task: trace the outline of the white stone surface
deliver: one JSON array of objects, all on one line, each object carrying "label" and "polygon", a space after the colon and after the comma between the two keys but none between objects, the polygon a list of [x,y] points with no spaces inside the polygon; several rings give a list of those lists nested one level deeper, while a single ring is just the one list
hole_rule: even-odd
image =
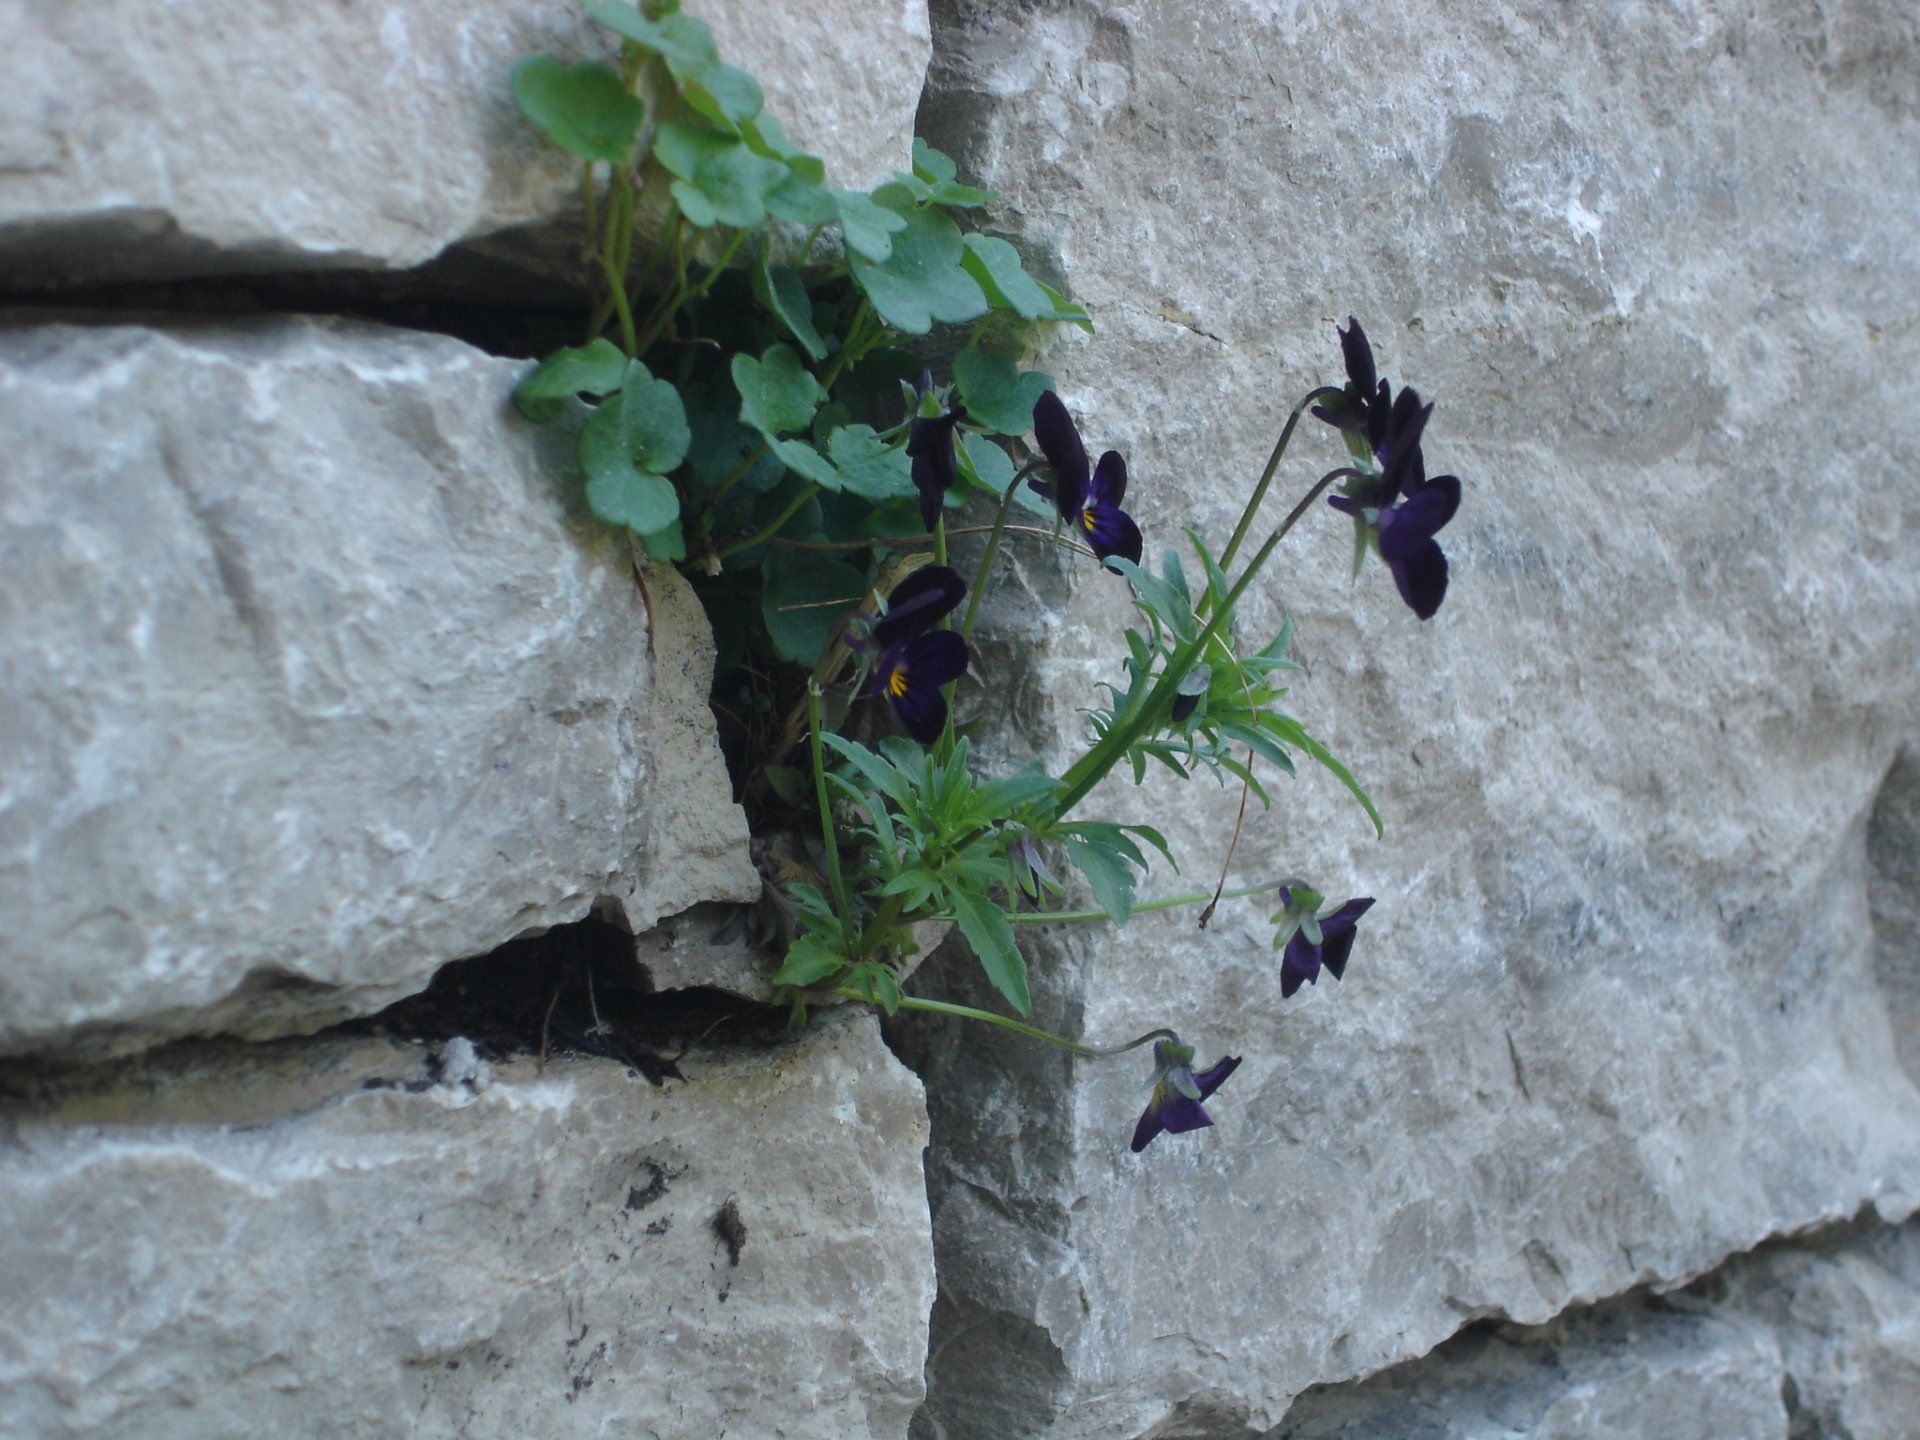
[{"label": "white stone surface", "polygon": [[[1031,943],[1039,1019],[1103,1042],[1171,1023],[1203,1053],[1246,1058],[1212,1106],[1215,1129],[1126,1152],[1147,1066],[1083,1064],[938,1024],[900,1027],[928,1074],[936,1131],[929,1167],[942,1269],[925,1432],[949,1437],[1227,1435],[1273,1427],[1295,1393],[1416,1357],[1480,1316],[1532,1322],[1641,1283],[1678,1284],[1765,1238],[1868,1208],[1897,1219],[1920,1198],[1920,1096],[1898,1062],[1896,1029],[1920,1013],[1891,993],[1869,918],[1867,829],[1895,758],[1919,733],[1920,181],[1889,157],[1920,152],[1912,7],[1887,3],[1677,7],[1088,4],[942,8],[923,132],[1007,198],[992,217],[1092,309],[1100,335],[1061,334],[1041,354],[1093,446],[1128,454],[1132,509],[1157,550],[1189,523],[1221,542],[1296,395],[1340,373],[1334,323],[1361,315],[1388,374],[1437,402],[1426,455],[1467,489],[1446,543],[1454,587],[1436,621],[1417,624],[1377,566],[1349,586],[1347,530],[1326,512],[1295,534],[1247,614],[1262,639],[1291,611],[1304,664],[1288,706],[1356,765],[1387,816],[1383,843],[1328,776],[1307,772],[1240,843],[1236,882],[1303,874],[1335,895],[1375,895],[1346,978],[1281,1003],[1262,904],[1227,907],[1204,934],[1186,913]],[[1024,556],[992,608],[987,708],[1009,747],[1066,756],[1078,708],[1119,668],[1112,579]],[[1207,883],[1224,856],[1237,795],[1155,782],[1142,797],[1116,785],[1089,813],[1162,824],[1187,870],[1160,889]],[[1281,479],[1289,500],[1340,456],[1327,431],[1309,422]],[[946,993],[991,998],[949,945]]]},{"label": "white stone surface", "polygon": [[605,905],[636,929],[701,900],[754,898],[759,888],[705,703],[712,644],[697,603],[672,571],[637,576],[627,542],[579,515],[563,437],[526,426],[505,403],[522,366],[438,337],[326,322],[265,321],[174,330],[48,327],[0,333],[0,428],[9,450],[0,478],[0,981],[0,1054],[90,1039],[125,1045],[186,1033],[283,1034],[374,1010],[423,986],[438,966]]},{"label": "white stone surface", "polygon": [[[296,0],[88,0],[15,0],[0,11],[0,262],[11,285],[276,270],[411,267],[464,240],[560,220],[579,193],[574,164],[521,119],[511,92],[511,67],[527,54],[608,59],[614,52],[611,33],[588,22],[577,0],[372,0],[316,5]],[[688,6],[713,27],[724,58],[757,75],[793,139],[824,157],[835,184],[875,184],[906,163],[929,47],[925,0],[790,6],[754,0]],[[514,254],[572,257],[564,248],[518,248]]]},{"label": "white stone surface", "polygon": [[[43,1440],[137,1435],[150,1440],[641,1435],[667,1440],[779,1435],[796,1440],[899,1440],[918,1401],[933,1273],[920,1159],[927,1127],[919,1083],[885,1052],[872,1021],[846,1016],[774,1051],[686,1059],[687,1079],[656,1091],[615,1063],[581,1060],[477,1065],[462,1041],[437,1056],[383,1042],[320,1038],[247,1047],[182,1047],[87,1084],[46,1086],[35,1101],[10,1103],[0,1155],[0,1432]],[[736,1266],[712,1223],[730,1202],[746,1230]]]}]

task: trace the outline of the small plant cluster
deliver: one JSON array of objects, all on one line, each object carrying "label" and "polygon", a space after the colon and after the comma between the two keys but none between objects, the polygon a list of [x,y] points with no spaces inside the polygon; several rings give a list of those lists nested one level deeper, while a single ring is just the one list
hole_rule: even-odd
[{"label": "small plant cluster", "polygon": [[[529,420],[575,423],[588,507],[691,576],[719,639],[714,705],[757,830],[770,838],[769,932],[781,950],[774,978],[801,1024],[812,1004],[853,1002],[954,1015],[1004,1026],[1090,1058],[1154,1045],[1153,1090],[1132,1145],[1211,1124],[1203,1106],[1240,1060],[1194,1069],[1195,1051],[1165,1028],[1112,1047],[1087,1046],[1008,1015],[907,994],[903,987],[925,921],[955,925],[1012,1011],[1031,1011],[1021,927],[1106,920],[1172,907],[1258,894],[1272,898],[1282,995],[1344,970],[1370,897],[1334,903],[1300,878],[1203,893],[1139,899],[1153,854],[1174,861],[1154,826],[1086,815],[1084,805],[1113,770],[1213,776],[1270,805],[1265,773],[1293,774],[1300,756],[1327,768],[1381,827],[1377,809],[1348,768],[1284,710],[1291,624],[1256,646],[1239,635],[1238,606],[1278,545],[1322,495],[1353,520],[1355,571],[1377,554],[1415,615],[1430,619],[1446,594],[1447,563],[1435,537],[1458,507],[1459,480],[1426,474],[1420,445],[1431,406],[1380,377],[1358,321],[1341,332],[1347,383],[1312,389],[1293,410],[1231,536],[1217,552],[1191,530],[1150,568],[1119,452],[1090,455],[1051,378],[1018,363],[1037,326],[1093,324],[1083,309],[1028,273],[1011,243],[960,224],[995,198],[959,182],[953,161],[916,141],[912,167],[867,193],[828,186],[822,161],[790,144],[753,77],[721,61],[708,28],[670,4],[591,0],[587,13],[622,38],[619,68],[532,58],[514,76],[521,109],[555,142],[579,158],[590,280],[588,335],[538,364],[515,393]],[[1134,613],[1116,678],[1087,710],[1086,748],[1062,771],[978,752],[953,703],[974,659],[973,632],[1005,545],[1057,545],[1128,588]],[[1243,560],[1295,427],[1308,411],[1343,434],[1351,462],[1325,474]],[[1083,880],[1098,909],[1054,909],[1068,867]],[[949,563],[949,538],[984,534],[970,579]],[[972,326],[958,345],[936,329]]]}]

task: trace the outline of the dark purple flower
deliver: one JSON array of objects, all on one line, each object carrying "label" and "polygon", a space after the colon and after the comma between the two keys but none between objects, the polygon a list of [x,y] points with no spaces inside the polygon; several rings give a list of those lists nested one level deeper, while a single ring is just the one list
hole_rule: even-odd
[{"label": "dark purple flower", "polygon": [[1314,416],[1352,436],[1364,439],[1369,449],[1377,445],[1385,427],[1391,402],[1390,391],[1386,381],[1378,377],[1372,349],[1357,318],[1350,316],[1347,329],[1338,331],[1349,381],[1339,395],[1311,409]]},{"label": "dark purple flower", "polygon": [[1456,513],[1461,489],[1457,476],[1427,477],[1420,442],[1433,406],[1423,405],[1413,387],[1403,387],[1389,408],[1371,453],[1377,469],[1348,481],[1327,503],[1355,519],[1359,541],[1377,549],[1387,564],[1403,599],[1421,620],[1431,619],[1443,602],[1448,582],[1448,563],[1434,536]]},{"label": "dark purple flower", "polygon": [[1168,1040],[1155,1042],[1155,1066],[1152,1095],[1137,1125],[1131,1143],[1132,1152],[1139,1153],[1162,1132],[1184,1133],[1213,1125],[1202,1105],[1242,1063],[1239,1057],[1225,1057],[1197,1075],[1192,1071],[1193,1048]]},{"label": "dark purple flower", "polygon": [[966,418],[965,408],[957,405],[936,416],[914,418],[910,426],[906,450],[911,462],[911,477],[917,492],[922,519],[926,529],[932,531],[938,521],[947,491],[956,483],[958,477],[955,453],[955,427]]},{"label": "dark purple flower", "polygon": [[1376,902],[1370,897],[1354,898],[1324,916],[1315,914],[1324,899],[1318,892],[1295,880],[1280,886],[1281,912],[1275,916],[1285,946],[1281,974],[1283,998],[1292,996],[1303,983],[1315,984],[1323,968],[1337,980],[1342,977],[1353,946],[1357,922]]},{"label": "dark purple flower", "polygon": [[914,572],[893,589],[886,614],[869,625],[870,643],[877,652],[871,682],[873,690],[886,698],[908,733],[923,745],[936,741],[945,727],[949,707],[941,688],[965,672],[969,662],[968,646],[958,633],[933,627],[956,607],[966,591],[965,581],[950,567],[929,565]]},{"label": "dark purple flower", "polygon": [[1115,555],[1138,565],[1144,543],[1138,525],[1121,509],[1127,486],[1126,462],[1117,451],[1106,451],[1089,474],[1087,454],[1076,426],[1057,394],[1046,390],[1034,405],[1035,438],[1053,473],[1052,482],[1030,481],[1036,491],[1054,502],[1063,520],[1084,530],[1090,547],[1101,560]]}]

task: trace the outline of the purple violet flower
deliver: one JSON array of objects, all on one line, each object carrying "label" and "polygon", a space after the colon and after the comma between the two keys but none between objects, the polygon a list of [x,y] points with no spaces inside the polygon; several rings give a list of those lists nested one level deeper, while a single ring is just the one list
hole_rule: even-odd
[{"label": "purple violet flower", "polygon": [[1296,879],[1283,883],[1278,890],[1282,910],[1273,917],[1279,928],[1274,944],[1284,946],[1281,977],[1283,998],[1290,997],[1304,984],[1316,983],[1322,969],[1341,980],[1352,950],[1358,920],[1376,903],[1370,896],[1351,899],[1325,916],[1316,913],[1323,902],[1321,894]]},{"label": "purple violet flower", "polygon": [[893,588],[886,613],[868,626],[871,644],[877,651],[870,684],[875,692],[885,697],[909,734],[922,744],[932,744],[944,730],[949,708],[941,688],[967,671],[970,657],[966,642],[955,631],[933,628],[958,605],[967,590],[964,580],[948,566],[928,565],[916,571]]},{"label": "purple violet flower", "polygon": [[1090,549],[1102,560],[1116,555],[1138,565],[1144,541],[1136,523],[1121,507],[1128,483],[1125,460],[1117,451],[1106,451],[1090,474],[1086,450],[1074,422],[1055,391],[1045,391],[1033,407],[1035,439],[1053,472],[1052,482],[1030,481],[1037,493],[1054,502],[1063,520],[1085,532]]},{"label": "purple violet flower", "polygon": [[1373,352],[1357,319],[1350,317],[1348,328],[1339,332],[1349,380],[1341,394],[1311,413],[1342,430],[1356,459],[1373,467],[1347,481],[1327,503],[1356,520],[1356,566],[1367,548],[1376,549],[1386,563],[1402,598],[1422,621],[1437,613],[1448,587],[1448,563],[1435,537],[1457,511],[1461,488],[1457,476],[1427,477],[1420,442],[1432,405],[1423,406],[1415,389],[1403,386],[1396,397],[1387,381],[1377,376]]},{"label": "purple violet flower", "polygon": [[1174,1041],[1163,1040],[1155,1042],[1155,1065],[1152,1094],[1132,1137],[1131,1150],[1138,1154],[1161,1133],[1184,1133],[1213,1125],[1202,1105],[1242,1063],[1239,1057],[1225,1057],[1196,1075],[1192,1069],[1194,1049]]},{"label": "purple violet flower", "polygon": [[955,428],[967,416],[964,407],[957,405],[936,416],[915,418],[911,422],[906,450],[911,462],[911,478],[917,492],[921,515],[926,529],[931,532],[937,524],[947,491],[958,481],[955,451]]}]

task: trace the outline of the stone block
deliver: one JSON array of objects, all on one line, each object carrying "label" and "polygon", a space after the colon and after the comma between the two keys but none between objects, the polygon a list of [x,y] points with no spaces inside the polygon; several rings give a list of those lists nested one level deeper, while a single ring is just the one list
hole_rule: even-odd
[{"label": "stone block", "polygon": [[9,1096],[0,1159],[0,1290],[0,1432],[45,1440],[137,1435],[153,1440],[522,1436],[537,1440],[624,1434],[671,1440],[775,1434],[799,1440],[901,1440],[920,1395],[932,1270],[921,1156],[927,1126],[919,1083],[887,1053],[870,1018],[825,1019],[800,1040],[769,1051],[704,1052],[682,1062],[688,1078],[654,1090],[619,1064],[601,1060],[481,1062],[464,1040],[437,1050],[333,1035],[250,1046],[193,1043]]},{"label": "stone block", "polygon": [[[1920,149],[1912,16],[1897,4],[1707,5],[1574,14],[1552,4],[1185,7],[1097,0],[1066,7],[984,3],[940,7],[923,132],[1005,200],[988,218],[1089,306],[1100,333],[1062,332],[1039,352],[1093,448],[1124,451],[1150,555],[1192,526],[1223,542],[1295,398],[1340,373],[1334,325],[1361,316],[1388,375],[1438,403],[1425,443],[1429,467],[1464,477],[1462,511],[1444,534],[1454,585],[1437,619],[1417,623],[1376,562],[1350,584],[1348,527],[1324,509],[1301,526],[1242,610],[1259,641],[1291,614],[1302,663],[1286,707],[1355,765],[1387,818],[1383,842],[1336,784],[1307,764],[1239,842],[1233,884],[1303,875],[1336,897],[1374,895],[1348,974],[1282,1003],[1263,903],[1225,906],[1204,933],[1185,912],[1031,941],[1038,1018],[1100,1044],[1169,1023],[1202,1053],[1246,1058],[1212,1106],[1216,1128],[1127,1153],[1147,1065],[1083,1063],[938,1024],[900,1027],[929,1083],[936,1133],[929,1164],[941,1265],[926,1434],[957,1437],[1259,1434],[1307,1387],[1375,1373],[1488,1316],[1538,1324],[1577,1302],[1692,1278],[1766,1238],[1871,1208],[1898,1219],[1920,1198],[1920,1098],[1897,1053],[1914,1008],[1890,995],[1870,921],[1873,877],[1906,873],[1867,844],[1895,757],[1920,734],[1920,577],[1911,560],[1920,525],[1920,182],[1883,158]],[[1120,676],[1115,579],[1027,551],[983,618],[984,745],[1066,761],[1097,682]],[[1207,885],[1226,856],[1238,793],[1159,779],[1095,795],[1089,815],[1161,825],[1185,867],[1143,893]],[[1307,421],[1282,472],[1269,523],[1343,454],[1328,430]],[[918,983],[993,1004],[953,945]],[[1170,1429],[1202,1402],[1208,1428]]]},{"label": "stone block", "polygon": [[699,901],[755,898],[759,884],[706,705],[712,643],[697,601],[674,571],[637,568],[626,540],[581,515],[564,437],[525,425],[506,403],[522,367],[446,339],[341,323],[280,320],[174,329],[42,327],[0,333],[0,428],[10,448],[0,491],[0,1054],[91,1040],[122,1046],[191,1033],[288,1034],[369,1012],[423,987],[440,965],[599,909],[637,930]]},{"label": "stone block", "polygon": [[[572,214],[579,187],[575,165],[521,119],[511,92],[511,67],[529,54],[608,59],[615,52],[611,33],[588,22],[577,0],[521,0],[476,6],[456,0],[383,0],[321,7],[290,0],[220,0],[183,6],[156,0],[108,0],[79,7],[60,0],[25,0],[0,15],[0,254],[9,286],[277,271],[401,268],[421,264],[457,244],[505,231],[548,228]],[[906,163],[930,44],[924,0],[772,7],[759,0],[722,0],[688,8],[712,25],[724,57],[762,79],[770,106],[796,141],[822,155],[836,184],[875,184]],[[516,260],[575,263],[570,245],[519,244]]]}]

